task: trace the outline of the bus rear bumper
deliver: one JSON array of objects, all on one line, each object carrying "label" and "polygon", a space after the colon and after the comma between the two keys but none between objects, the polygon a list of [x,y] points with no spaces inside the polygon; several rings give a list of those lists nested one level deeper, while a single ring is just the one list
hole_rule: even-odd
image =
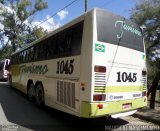
[{"label": "bus rear bumper", "polygon": [[[81,108],[81,117],[88,118],[102,117],[107,116],[115,117],[115,118],[123,116],[131,115],[135,113],[137,109],[139,109],[143,107],[146,107],[147,105],[147,98],[145,97],[141,97],[143,98],[139,98],[130,100],[126,100],[110,102],[101,102],[93,103],[85,102],[83,101],[81,105],[82,105]],[[124,108],[124,104],[125,105],[127,105],[126,108]],[[130,104],[132,106],[129,106],[126,104]]]}]

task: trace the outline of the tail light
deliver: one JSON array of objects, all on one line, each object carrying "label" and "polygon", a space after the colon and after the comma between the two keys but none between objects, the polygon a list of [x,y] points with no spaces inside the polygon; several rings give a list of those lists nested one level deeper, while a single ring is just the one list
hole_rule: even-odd
[{"label": "tail light", "polygon": [[106,99],[106,95],[104,94],[94,94],[93,99],[93,101],[104,101]]},{"label": "tail light", "polygon": [[142,96],[147,96],[147,92],[145,90],[143,93],[142,91]]},{"label": "tail light", "polygon": [[106,67],[104,66],[96,66],[98,65],[94,66],[94,72],[96,72],[105,73],[106,71]]}]

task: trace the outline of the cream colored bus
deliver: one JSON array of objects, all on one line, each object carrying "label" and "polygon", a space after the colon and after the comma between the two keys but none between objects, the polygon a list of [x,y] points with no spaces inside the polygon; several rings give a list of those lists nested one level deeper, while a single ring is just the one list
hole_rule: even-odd
[{"label": "cream colored bus", "polygon": [[111,13],[101,9],[94,9],[79,17],[42,38],[32,43],[26,47],[16,52],[12,56],[12,58],[10,82],[12,86],[25,93],[31,101],[35,100],[38,106],[46,105],[61,111],[80,117],[90,118],[97,117],[106,116],[119,117],[134,114],[138,109],[147,105],[146,88],[146,79],[147,81],[146,70],[145,53],[142,34],[140,29],[137,25],[121,16]]}]

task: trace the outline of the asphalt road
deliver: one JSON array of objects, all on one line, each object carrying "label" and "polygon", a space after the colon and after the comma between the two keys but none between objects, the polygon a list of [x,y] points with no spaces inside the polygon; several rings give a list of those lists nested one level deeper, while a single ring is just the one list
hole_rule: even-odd
[{"label": "asphalt road", "polygon": [[152,125],[152,124],[141,120],[137,118],[134,118],[131,116],[123,118],[114,119],[110,118],[103,118],[89,119],[79,118],[59,111],[46,107],[42,110],[37,107],[34,103],[29,102],[24,94],[11,87],[5,83],[0,82],[0,130],[15,131],[28,131],[32,130],[41,131],[57,131],[61,130],[65,131],[86,130],[91,131],[95,130],[100,131],[108,130],[111,126],[115,125],[116,129],[120,128],[126,125]]}]

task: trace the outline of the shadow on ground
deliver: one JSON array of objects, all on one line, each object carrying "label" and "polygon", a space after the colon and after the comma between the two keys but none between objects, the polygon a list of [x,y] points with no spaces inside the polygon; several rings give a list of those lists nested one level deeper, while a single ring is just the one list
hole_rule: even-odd
[{"label": "shadow on ground", "polygon": [[16,124],[28,129],[39,131],[45,131],[62,130],[66,131],[77,130],[86,130],[91,131],[95,130],[100,131],[108,130],[109,127],[115,125],[118,127],[117,125],[121,126],[127,124],[128,122],[124,120],[120,119],[104,118],[87,119],[81,118],[76,117],[62,112],[48,107],[45,107],[43,110],[36,107],[37,106],[33,103],[29,102],[24,94],[4,83],[2,84],[1,82],[0,87],[0,103],[8,121],[12,123]]}]

